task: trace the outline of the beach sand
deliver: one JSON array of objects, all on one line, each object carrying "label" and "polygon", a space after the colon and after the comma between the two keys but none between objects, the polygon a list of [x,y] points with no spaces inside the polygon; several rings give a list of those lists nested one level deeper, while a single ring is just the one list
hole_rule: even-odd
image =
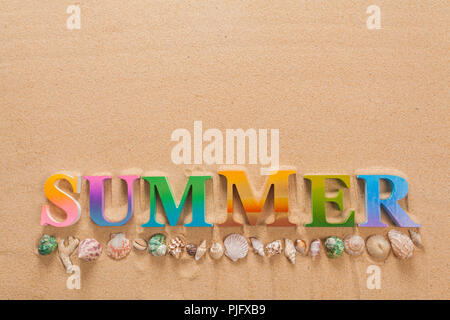
[{"label": "beach sand", "polygon": [[[366,29],[366,9],[374,1],[140,1],[76,2],[81,6],[82,30],[66,30],[68,1],[9,1],[0,3],[0,45],[1,173],[0,299],[449,299],[448,219],[449,191],[448,22],[449,12],[448,1],[398,1],[381,4],[382,30]],[[124,186],[117,177],[124,173],[167,175],[179,201],[190,172],[212,173],[213,179],[207,183],[207,220],[219,224],[226,216],[226,182],[217,175],[218,165],[174,165],[171,160],[171,133],[179,127],[192,131],[194,120],[202,120],[204,129],[269,128],[280,129],[280,164],[295,167],[298,173],[290,181],[291,220],[301,223],[299,227],[278,228],[262,225],[231,228],[141,227],[149,218],[148,188],[141,182],[136,186],[135,217],[124,227],[98,227],[89,218],[88,185],[84,179],[80,196],[76,196],[83,208],[80,222],[68,228],[40,227],[41,206],[47,203],[43,186],[48,176],[61,171],[84,175],[111,174],[116,178],[106,185],[107,217],[119,219],[125,215],[127,201]],[[344,191],[344,212],[354,208],[357,223],[365,222],[363,186],[354,176],[361,172],[399,173],[409,181],[409,196],[401,203],[414,221],[422,225],[421,233],[426,249],[416,251],[413,258],[403,262],[392,255],[383,263],[374,263],[366,253],[355,259],[345,254],[335,261],[322,254],[316,261],[298,256],[294,266],[282,255],[267,259],[251,253],[237,264],[225,257],[216,262],[208,256],[197,262],[187,255],[178,260],[168,256],[159,258],[134,250],[125,260],[115,261],[103,254],[96,263],[82,262],[73,254],[72,261],[81,268],[81,290],[66,289],[67,276],[57,254],[38,256],[37,243],[44,232],[60,237],[97,238],[104,246],[113,232],[126,231],[128,238],[149,238],[153,233],[182,234],[191,242],[221,241],[232,231],[258,237],[266,243],[284,237],[311,239],[358,233],[365,238],[372,234],[386,234],[393,225],[383,212],[383,220],[390,228],[306,228],[302,225],[311,221],[310,186],[303,178],[303,174],[351,174],[351,187]],[[368,290],[366,268],[374,264],[381,267],[381,290]],[[249,181],[259,190],[266,179],[259,175],[259,165],[248,165]],[[268,201],[263,214],[270,222],[272,200]],[[190,221],[190,198],[182,220]],[[327,204],[328,216],[338,216],[336,208]],[[164,220],[158,203],[158,218]],[[341,185],[329,184],[332,190]],[[240,203],[235,210],[242,213]]]}]

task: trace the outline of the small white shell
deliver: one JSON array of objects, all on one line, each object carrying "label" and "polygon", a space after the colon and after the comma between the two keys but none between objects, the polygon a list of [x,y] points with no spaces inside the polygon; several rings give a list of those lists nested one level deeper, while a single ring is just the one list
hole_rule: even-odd
[{"label": "small white shell", "polygon": [[307,253],[307,246],[306,241],[302,240],[303,239],[299,239],[295,241],[295,248],[301,255],[305,256]]},{"label": "small white shell", "polygon": [[422,240],[421,237],[420,233],[415,231],[415,230],[410,229],[409,231],[411,239],[415,246],[419,248],[423,248]]},{"label": "small white shell", "polygon": [[316,239],[312,241],[310,245],[310,254],[313,260],[314,259],[320,254],[320,247],[321,247],[320,243],[320,239]]},{"label": "small white shell", "polygon": [[401,259],[408,259],[412,257],[414,250],[414,245],[412,241],[408,236],[403,233],[393,229],[388,232],[388,237],[391,243],[392,249],[394,253],[395,256]]},{"label": "small white shell", "polygon": [[281,254],[283,247],[281,240],[276,240],[266,245],[266,249],[268,257],[269,257],[273,256],[277,254]]},{"label": "small white shell", "polygon": [[245,237],[239,234],[234,233],[227,236],[224,241],[225,249],[225,255],[233,261],[235,262],[238,260],[243,258],[247,256],[248,250],[248,243]]},{"label": "small white shell", "polygon": [[362,254],[365,248],[365,246],[364,239],[358,235],[349,235],[344,238],[344,244],[345,250],[349,255],[354,256],[358,256]]},{"label": "small white shell", "polygon": [[289,260],[292,264],[295,264],[295,260],[296,250],[294,246],[294,242],[293,241],[289,239],[285,239],[285,249],[284,251],[285,255]]},{"label": "small white shell", "polygon": [[223,256],[223,252],[224,252],[223,248],[221,244],[217,242],[214,242],[210,249],[210,256],[214,259],[219,259]]},{"label": "small white shell", "polygon": [[138,238],[133,241],[133,246],[136,250],[143,251],[147,249],[147,241],[143,239]]},{"label": "small white shell", "polygon": [[391,248],[389,242],[384,236],[380,235],[372,235],[367,239],[366,243],[366,247],[368,252],[370,256],[372,256],[375,260],[382,261],[386,260],[390,252]]},{"label": "small white shell", "polygon": [[265,256],[264,250],[264,246],[263,244],[258,238],[254,237],[250,237],[251,242],[255,253],[259,254],[261,256]]},{"label": "small white shell", "polygon": [[207,248],[206,240],[203,240],[201,244],[197,248],[195,255],[195,260],[199,260],[206,252]]}]

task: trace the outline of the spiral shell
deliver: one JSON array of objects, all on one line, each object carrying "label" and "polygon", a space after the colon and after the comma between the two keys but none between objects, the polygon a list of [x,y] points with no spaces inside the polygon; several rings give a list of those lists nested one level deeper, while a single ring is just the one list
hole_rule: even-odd
[{"label": "spiral shell", "polygon": [[294,246],[294,242],[293,241],[289,239],[285,239],[285,247],[284,251],[285,255],[289,260],[292,264],[295,264],[295,260],[296,250]]},{"label": "spiral shell", "polygon": [[207,247],[206,240],[203,240],[201,244],[197,247],[195,255],[195,260],[199,260],[206,252],[207,251]]},{"label": "spiral shell", "polygon": [[96,240],[92,238],[87,238],[79,243],[78,250],[78,257],[86,261],[93,261],[97,259],[98,259],[102,252],[102,247],[100,243]]},{"label": "spiral shell", "polygon": [[344,245],[346,253],[352,256],[357,256],[361,255],[365,248],[365,246],[364,239],[358,235],[347,235],[344,239]]},{"label": "spiral shell", "polygon": [[152,236],[149,241],[149,245],[148,248],[150,253],[155,256],[163,256],[165,255],[167,250],[166,241],[166,236],[163,234],[158,233]]},{"label": "spiral shell", "polygon": [[320,247],[321,247],[320,243],[320,239],[316,239],[312,241],[310,245],[310,254],[313,260],[318,256],[319,256],[320,252]]},{"label": "spiral shell", "polygon": [[389,242],[384,236],[380,235],[371,235],[366,241],[366,247],[368,252],[370,256],[372,256],[375,260],[382,261],[386,260],[390,252],[391,248]]},{"label": "spiral shell", "polygon": [[118,260],[124,258],[130,253],[131,249],[131,244],[130,240],[126,238],[125,233],[119,233],[115,234],[111,234],[111,239],[107,244],[107,248],[106,252],[108,256],[114,259]]},{"label": "spiral shell", "polygon": [[143,239],[138,238],[133,241],[133,247],[137,250],[141,251],[145,251],[146,250],[148,245],[147,246],[147,241]]},{"label": "spiral shell", "polygon": [[305,256],[307,253],[307,244],[304,240],[300,239],[299,239],[295,241],[295,248],[301,255]]},{"label": "spiral shell", "polygon": [[216,242],[211,246],[210,251],[210,256],[214,259],[220,259],[223,255],[224,251],[222,246],[220,243]]},{"label": "spiral shell", "polygon": [[186,252],[191,256],[195,256],[196,254],[197,249],[197,245],[191,243],[186,245]]},{"label": "spiral shell", "polygon": [[283,247],[281,240],[276,240],[266,245],[266,250],[268,257],[269,257],[273,256],[277,254],[281,254]]},{"label": "spiral shell", "polygon": [[264,250],[264,246],[263,244],[258,238],[254,237],[250,237],[251,243],[255,253],[259,254],[261,256],[265,256]]},{"label": "spiral shell", "polygon": [[43,255],[47,255],[53,252],[57,247],[57,241],[55,237],[50,235],[44,234],[40,240],[39,244],[38,249],[39,254]]},{"label": "spiral shell", "polygon": [[229,235],[225,238],[224,243],[226,251],[225,250],[225,255],[233,261],[235,262],[240,259],[245,258],[248,252],[248,243],[245,237],[239,234],[234,233]]},{"label": "spiral shell", "polygon": [[401,259],[408,259],[412,257],[414,250],[414,245],[412,241],[408,236],[403,233],[396,230],[390,230],[388,233],[388,237],[391,243],[392,249],[393,251],[395,256]]},{"label": "spiral shell", "polygon": [[183,250],[185,246],[185,242],[184,241],[181,237],[177,236],[169,241],[168,247],[168,251],[171,255],[177,259],[178,259],[181,257]]},{"label": "spiral shell", "polygon": [[410,229],[409,231],[411,239],[415,246],[419,248],[423,248],[422,240],[421,237],[420,233],[415,231],[415,230]]}]

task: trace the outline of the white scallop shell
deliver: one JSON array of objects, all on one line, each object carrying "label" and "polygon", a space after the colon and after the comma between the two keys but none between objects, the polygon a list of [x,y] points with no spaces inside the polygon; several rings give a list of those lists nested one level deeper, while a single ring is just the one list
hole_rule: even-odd
[{"label": "white scallop shell", "polygon": [[114,259],[118,260],[124,258],[130,253],[131,249],[131,242],[130,240],[126,238],[125,233],[118,233],[114,234],[111,234],[111,239],[107,244],[107,248],[106,252],[108,256]]},{"label": "white scallop shell", "polygon": [[301,239],[297,239],[295,242],[295,248],[301,255],[305,256],[307,253],[307,245],[306,241],[305,241]]},{"label": "white scallop shell", "polygon": [[234,233],[227,236],[224,241],[225,249],[225,255],[233,261],[235,262],[238,260],[243,258],[247,256],[248,250],[248,243],[245,237],[239,234]]},{"label": "white scallop shell", "polygon": [[217,242],[214,242],[210,249],[210,256],[214,259],[219,259],[223,256],[223,252],[224,252],[223,248],[221,244]]},{"label": "white scallop shell", "polygon": [[277,254],[281,254],[283,247],[281,240],[276,240],[266,245],[266,249],[268,257],[269,257],[273,256]]},{"label": "white scallop shell", "polygon": [[293,241],[289,239],[285,239],[285,249],[284,251],[285,255],[289,260],[292,264],[295,264],[295,260],[296,250],[294,246],[294,242]]},{"label": "white scallop shell", "polygon": [[410,229],[409,231],[411,239],[415,246],[419,248],[423,248],[422,240],[421,237],[420,233],[415,231],[415,230]]},{"label": "white scallop shell", "polygon": [[383,236],[381,235],[372,235],[367,239],[366,243],[366,247],[369,254],[371,256],[376,260],[381,261],[385,261],[388,256],[390,252],[391,247],[388,240]]},{"label": "white scallop shell", "polygon": [[206,240],[203,240],[201,244],[197,248],[195,255],[195,260],[199,260],[206,252],[207,248]]},{"label": "white scallop shell", "polygon": [[320,249],[321,245],[320,244],[320,240],[318,239],[316,239],[312,241],[310,245],[310,254],[313,260],[314,259],[320,254]]},{"label": "white scallop shell", "polygon": [[254,251],[261,256],[265,256],[264,250],[264,246],[263,244],[258,238],[254,237],[250,237],[250,238]]},{"label": "white scallop shell", "polygon": [[364,239],[358,235],[349,235],[344,238],[344,244],[345,250],[349,255],[354,256],[358,256],[362,254],[365,248],[365,246]]},{"label": "white scallop shell", "polygon": [[390,230],[388,233],[388,237],[391,243],[392,249],[394,253],[394,255],[401,259],[408,259],[412,257],[414,250],[414,245],[412,241],[408,236],[403,233],[396,230]]}]

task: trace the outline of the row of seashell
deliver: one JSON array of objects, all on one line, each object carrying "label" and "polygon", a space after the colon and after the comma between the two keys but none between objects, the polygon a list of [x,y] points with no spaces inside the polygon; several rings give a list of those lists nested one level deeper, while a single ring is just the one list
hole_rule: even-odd
[{"label": "row of seashell", "polygon": [[[413,230],[409,230],[411,238],[398,230],[389,230],[388,235],[389,242],[383,235],[371,235],[366,242],[358,235],[349,235],[342,239],[336,236],[327,237],[324,242],[325,252],[328,258],[338,258],[344,251],[351,256],[360,256],[366,247],[368,254],[376,260],[383,261],[387,258],[392,248],[394,255],[401,259],[408,259],[413,256],[414,246],[422,247],[422,241],[419,233]],[[108,242],[106,252],[109,257],[118,260],[126,257],[131,252],[131,246],[140,251],[148,250],[153,256],[164,256],[167,252],[175,258],[180,258],[184,250],[197,261],[208,251],[206,239],[198,245],[191,243],[187,244],[182,236],[177,236],[171,239],[166,244],[166,236],[160,233],[152,235],[149,241],[142,239],[136,239],[132,242],[126,238],[125,233],[111,234],[111,240]],[[249,237],[250,241],[256,254],[269,257],[283,253],[294,265],[297,252],[303,256],[308,255],[308,246],[305,240],[299,239],[294,242],[290,239],[284,239],[284,249],[282,240],[276,240],[269,243],[265,246],[257,237]],[[235,262],[247,256],[249,245],[247,239],[241,234],[233,233],[224,238],[223,246],[218,242],[214,242],[209,249],[210,256],[214,259],[219,259],[224,255]],[[78,258],[88,261],[95,261],[102,253],[102,246],[97,240],[89,238],[80,242],[78,248]],[[50,253],[58,247],[56,239],[52,236],[44,235],[40,242],[38,250],[40,254],[45,255]],[[314,259],[320,254],[321,246],[321,239],[315,239],[309,244],[309,255]],[[66,250],[65,259],[72,253]]]}]

